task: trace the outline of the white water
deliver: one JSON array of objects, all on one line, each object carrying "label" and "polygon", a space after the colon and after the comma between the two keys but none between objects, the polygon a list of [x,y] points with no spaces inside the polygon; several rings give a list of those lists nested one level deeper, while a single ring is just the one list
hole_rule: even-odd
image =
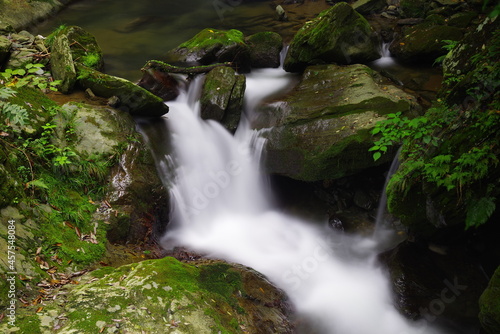
[{"label": "white water", "polygon": [[[177,170],[172,195],[175,200],[173,214],[173,226],[162,241],[166,248],[182,245],[209,255],[250,266],[262,273],[286,292],[298,311],[313,322],[322,334],[401,334],[434,333],[428,328],[418,328],[400,316],[393,306],[389,284],[385,274],[376,264],[374,251],[378,245],[375,240],[343,235],[316,224],[285,215],[273,209],[272,199],[259,166],[259,160],[264,142],[249,128],[244,119],[235,137],[231,135],[217,123],[212,121],[202,121],[199,117],[198,103],[194,102],[199,85],[196,81],[188,94],[182,94],[175,103],[169,102],[168,127],[172,134],[172,144],[175,152],[172,163]],[[251,109],[264,97],[285,87],[289,82],[282,69],[260,71],[247,77],[246,107]],[[252,116],[247,109],[247,118]]]},{"label": "white water", "polygon": [[390,50],[389,52],[390,43],[382,43],[379,52],[381,57],[373,62],[373,65],[380,68],[385,68],[390,67],[395,64],[394,58],[391,55]]}]

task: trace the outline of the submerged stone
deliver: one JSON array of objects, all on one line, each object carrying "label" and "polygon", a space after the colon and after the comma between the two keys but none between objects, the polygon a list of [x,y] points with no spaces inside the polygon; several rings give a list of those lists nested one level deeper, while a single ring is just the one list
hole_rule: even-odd
[{"label": "submerged stone", "polygon": [[329,9],[320,13],[318,17],[311,21],[307,22],[297,33],[290,44],[288,52],[284,62],[284,70],[291,72],[295,72],[302,71],[306,66],[315,64],[330,63],[346,64],[372,61],[380,57],[378,50],[379,43],[374,31],[364,17],[358,13],[347,3],[342,2]]},{"label": "submerged stone", "polygon": [[353,174],[367,168],[386,162],[392,158],[388,155],[375,163],[368,149],[374,144],[370,131],[377,121],[385,119],[384,114],[402,112],[409,114],[418,107],[414,98],[395,87],[378,83],[375,72],[363,65],[338,66],[334,65],[309,66],[304,73],[302,80],[294,90],[278,101],[269,102],[260,107],[254,127],[259,129],[270,128],[262,134],[268,139],[266,164],[269,172],[283,175],[299,180],[312,181],[335,178]]}]

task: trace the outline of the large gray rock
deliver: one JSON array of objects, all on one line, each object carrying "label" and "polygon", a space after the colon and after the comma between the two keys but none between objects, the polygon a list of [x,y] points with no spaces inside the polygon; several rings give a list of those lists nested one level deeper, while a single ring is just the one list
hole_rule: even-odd
[{"label": "large gray rock", "polygon": [[259,108],[255,128],[270,128],[263,134],[268,139],[266,164],[269,172],[283,175],[299,180],[312,181],[342,177],[385,162],[392,158],[388,155],[375,163],[368,149],[373,145],[373,140],[369,132],[377,121],[385,119],[384,114],[399,112],[409,113],[418,106],[414,98],[394,86],[378,84],[375,72],[363,65],[340,66],[334,65],[309,66],[304,73],[301,83],[291,92],[280,100],[265,104]]},{"label": "large gray rock", "polygon": [[120,102],[119,108],[124,110],[135,116],[152,117],[158,117],[168,113],[168,108],[164,103],[162,99],[153,94],[141,87],[125,79],[105,74],[80,64],[77,64],[78,82],[83,88],[90,88],[96,95],[107,98],[117,96]]},{"label": "large gray rock", "polygon": [[284,62],[284,67],[286,71],[295,72],[302,71],[306,66],[315,64],[330,63],[346,64],[368,62],[376,59],[380,57],[378,50],[379,43],[374,31],[364,17],[355,11],[351,6],[344,2],[341,2],[329,9],[320,13],[318,17],[313,20],[306,23],[297,33],[290,44],[288,52]]},{"label": "large gray rock", "polygon": [[55,38],[52,46],[51,59],[51,65],[52,74],[55,80],[61,80],[61,83],[58,87],[59,91],[66,94],[70,92],[73,88],[76,82],[76,70],[73,61],[73,59],[67,36],[66,35],[62,35]]},{"label": "large gray rock", "polygon": [[212,119],[223,123],[230,131],[234,132],[239,122],[243,106],[243,100],[245,88],[245,77],[242,75],[237,75],[235,71],[229,67],[217,67],[209,72],[206,76],[202,89],[200,100],[201,106],[201,117],[204,119]]}]

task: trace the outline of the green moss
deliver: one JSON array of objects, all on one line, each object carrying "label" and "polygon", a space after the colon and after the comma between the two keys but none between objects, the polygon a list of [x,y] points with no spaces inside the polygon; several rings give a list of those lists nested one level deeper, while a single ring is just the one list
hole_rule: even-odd
[{"label": "green moss", "polygon": [[492,277],[488,286],[481,296],[479,302],[480,307],[480,311],[479,318],[482,325],[487,331],[487,332],[492,334],[500,332],[500,267],[498,267]]},{"label": "green moss", "polygon": [[242,32],[238,30],[233,29],[226,31],[225,30],[209,29],[208,28],[203,30],[191,39],[179,45],[179,48],[198,49],[202,49],[209,48],[215,45],[224,45],[236,43],[244,43],[244,36]]},{"label": "green moss", "polygon": [[26,314],[21,317],[18,316],[16,320],[16,324],[20,329],[20,333],[41,334],[42,334],[42,332],[40,328],[40,324],[41,324],[39,317],[35,314]]}]

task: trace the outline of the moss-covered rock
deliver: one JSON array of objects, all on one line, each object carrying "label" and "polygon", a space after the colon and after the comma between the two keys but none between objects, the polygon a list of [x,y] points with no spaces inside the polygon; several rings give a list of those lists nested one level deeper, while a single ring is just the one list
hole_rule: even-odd
[{"label": "moss-covered rock", "polygon": [[162,99],[153,94],[141,87],[125,79],[105,74],[80,64],[77,64],[76,67],[78,75],[78,83],[84,88],[90,88],[96,95],[107,98],[114,96],[118,97],[120,102],[119,108],[126,111],[135,116],[154,117],[162,116],[168,112],[168,108],[164,103]]},{"label": "moss-covered rock", "polygon": [[201,117],[204,119],[213,119],[222,123],[231,131],[235,131],[240,119],[243,106],[243,100],[245,88],[245,77],[242,75],[237,75],[235,71],[229,67],[217,67],[209,72],[206,76],[202,89],[200,100],[201,106]]},{"label": "moss-covered rock", "polygon": [[284,70],[294,72],[302,71],[308,65],[327,63],[333,63],[346,64],[371,61],[380,57],[378,50],[378,39],[375,35],[374,31],[364,17],[355,11],[351,6],[344,2],[342,2],[319,14],[317,18],[306,23],[297,33],[290,44],[287,55],[284,62]]},{"label": "moss-covered rock", "polygon": [[[28,319],[33,329],[30,333],[45,332],[68,333],[118,332],[167,333],[292,333],[292,327],[288,319],[288,312],[283,294],[257,273],[250,269],[218,262],[194,265],[183,264],[173,258],[167,257],[159,260],[150,260],[117,268],[106,267],[90,273],[83,277],[79,285],[67,288],[54,302],[47,304],[41,312],[36,313],[35,319],[22,317],[18,324],[19,329],[26,325]],[[0,326],[5,330],[5,323]]]},{"label": "moss-covered rock", "polygon": [[82,28],[77,26],[63,26],[55,30],[47,39],[54,42],[61,36],[66,36],[70,48],[73,61],[96,70],[103,70],[104,63],[102,51],[97,42],[94,36]]},{"label": "moss-covered rock", "polygon": [[426,22],[421,24],[403,29],[402,33],[394,40],[390,47],[390,51],[393,56],[398,59],[405,62],[424,63],[433,63],[438,57],[446,54],[446,50],[442,47],[446,44],[442,41],[447,40],[458,41],[463,38],[463,33],[461,29],[455,27],[440,25],[433,25]]},{"label": "moss-covered rock", "polygon": [[500,333],[500,267],[498,267],[490,281],[487,288],[484,291],[479,300],[479,304],[480,310],[479,317],[482,327],[490,334]]},{"label": "moss-covered rock", "polygon": [[279,101],[270,102],[259,108],[256,128],[272,128],[264,133],[268,139],[266,164],[270,172],[284,175],[299,180],[313,181],[340,177],[352,174],[392,159],[389,154],[383,161],[374,162],[368,149],[372,146],[372,138],[369,132],[378,120],[383,120],[386,113],[402,112],[410,114],[417,105],[414,98],[393,86],[378,84],[375,72],[363,65],[340,66],[334,65],[309,66],[304,73],[301,83],[291,92]]},{"label": "moss-covered rock", "polygon": [[283,39],[278,33],[272,32],[260,32],[246,38],[246,42],[250,49],[250,65],[254,68],[265,68],[269,67],[276,68],[280,66],[280,54],[283,47]]},{"label": "moss-covered rock", "polygon": [[244,36],[242,32],[236,29],[224,30],[211,29],[207,28],[200,32],[191,39],[181,44],[177,47],[169,51],[165,56],[166,61],[170,63],[190,64],[197,63],[204,65],[219,62],[233,62],[237,64],[241,67],[245,67],[248,63],[249,49],[244,40]]},{"label": "moss-covered rock", "polygon": [[52,74],[55,80],[60,80],[61,82],[57,89],[63,93],[69,93],[73,88],[76,82],[76,70],[73,61],[68,39],[66,35],[61,35],[56,37],[55,37],[51,50],[51,64]]},{"label": "moss-covered rock", "polygon": [[0,69],[2,68],[4,63],[8,58],[10,55],[11,48],[12,42],[7,38],[3,36],[0,36]]}]

